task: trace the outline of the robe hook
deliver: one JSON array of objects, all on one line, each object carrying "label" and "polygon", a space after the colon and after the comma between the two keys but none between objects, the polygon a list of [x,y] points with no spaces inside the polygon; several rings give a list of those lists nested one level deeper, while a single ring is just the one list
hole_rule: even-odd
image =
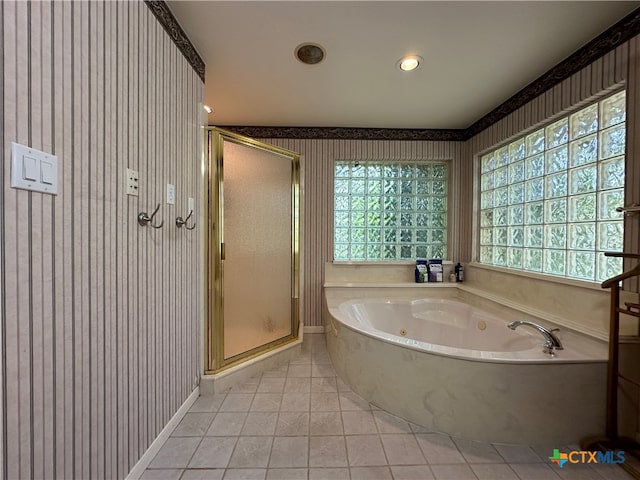
[{"label": "robe hook", "polygon": [[146,212],[142,212],[138,214],[138,222],[140,226],[146,226],[148,223],[152,227],[157,229],[162,227],[164,223],[164,220],[158,225],[154,225],[152,222],[155,216],[158,212],[160,208],[161,204],[159,203],[153,212],[150,217]]},{"label": "robe hook", "polygon": [[177,217],[176,220],[176,225],[179,229],[180,228],[184,225],[187,230],[192,230],[196,227],[196,223],[194,222],[192,226],[190,227],[186,225],[187,221],[190,219],[193,214],[193,210],[191,210],[186,218],[184,219],[181,217]]}]

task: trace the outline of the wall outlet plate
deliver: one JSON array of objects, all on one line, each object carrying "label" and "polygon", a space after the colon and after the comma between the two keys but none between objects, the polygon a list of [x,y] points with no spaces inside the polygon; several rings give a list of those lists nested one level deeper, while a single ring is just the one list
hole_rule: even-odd
[{"label": "wall outlet plate", "polygon": [[139,172],[128,168],[126,170],[126,195],[139,196]]}]

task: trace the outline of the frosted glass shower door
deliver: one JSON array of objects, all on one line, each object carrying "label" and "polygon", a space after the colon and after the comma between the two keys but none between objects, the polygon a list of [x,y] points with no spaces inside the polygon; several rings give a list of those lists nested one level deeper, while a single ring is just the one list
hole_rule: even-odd
[{"label": "frosted glass shower door", "polygon": [[222,227],[224,248],[222,254],[224,360],[292,335],[293,242],[292,159],[276,153],[225,139],[222,145]]}]

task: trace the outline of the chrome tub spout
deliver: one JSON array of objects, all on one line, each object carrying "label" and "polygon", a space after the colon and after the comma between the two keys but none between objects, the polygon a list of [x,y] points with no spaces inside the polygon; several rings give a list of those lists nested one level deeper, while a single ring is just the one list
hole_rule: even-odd
[{"label": "chrome tub spout", "polygon": [[554,329],[550,330],[536,323],[527,321],[515,321],[508,324],[508,328],[515,330],[521,325],[528,326],[535,329],[541,333],[545,340],[543,347],[543,352],[550,355],[554,355],[554,351],[563,349],[562,343],[554,333],[560,329]]}]

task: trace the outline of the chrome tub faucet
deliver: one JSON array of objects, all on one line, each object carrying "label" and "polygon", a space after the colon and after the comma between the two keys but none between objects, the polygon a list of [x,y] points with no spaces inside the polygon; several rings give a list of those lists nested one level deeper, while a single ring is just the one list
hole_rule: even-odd
[{"label": "chrome tub faucet", "polygon": [[544,336],[545,341],[543,345],[543,353],[553,356],[556,350],[562,350],[563,347],[561,342],[553,332],[558,331],[558,327],[550,330],[536,323],[527,321],[515,321],[508,324],[507,327],[513,330],[522,325],[528,326],[537,330]]}]

